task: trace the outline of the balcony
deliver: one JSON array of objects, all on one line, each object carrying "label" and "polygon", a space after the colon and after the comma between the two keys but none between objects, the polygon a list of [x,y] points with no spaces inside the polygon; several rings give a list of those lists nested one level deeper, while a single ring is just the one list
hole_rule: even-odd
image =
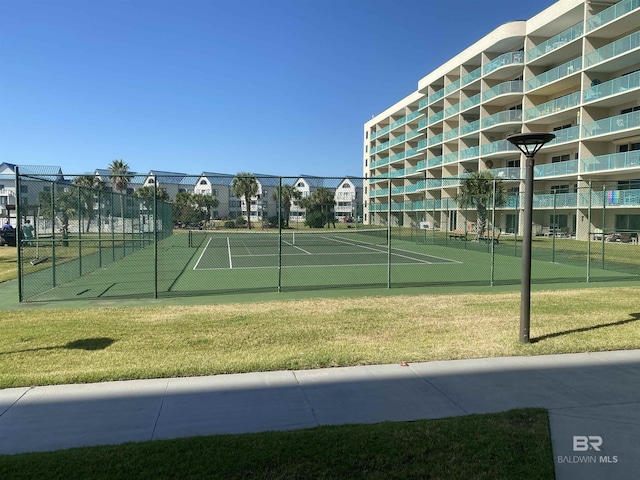
[{"label": "balcony", "polygon": [[447,164],[455,162],[459,161],[458,160],[458,158],[459,152],[453,152],[451,153],[446,154],[442,157],[443,159],[443,164]]},{"label": "balcony", "polygon": [[443,157],[442,156],[438,156],[427,160],[427,168],[429,168],[442,165],[443,161]]},{"label": "balcony", "polygon": [[585,55],[585,67],[589,67],[614,58],[637,48],[640,47],[640,31],[638,31],[608,44],[596,50]]},{"label": "balcony", "polygon": [[444,97],[444,88],[443,88],[434,93],[428,97],[428,104],[430,104],[434,103]]},{"label": "balcony", "polygon": [[630,168],[640,168],[640,151],[636,150],[636,151],[625,152],[613,154],[596,156],[596,157],[585,158],[581,160],[581,173],[597,172]]},{"label": "balcony", "polygon": [[637,111],[606,118],[593,122],[583,124],[582,129],[582,134],[583,138],[597,137],[601,136],[614,134],[618,132],[640,127],[640,111]]},{"label": "balcony", "polygon": [[555,138],[551,141],[546,144],[547,147],[554,145],[556,145],[579,140],[580,128],[578,125],[573,127],[553,131],[553,134],[555,134]]},{"label": "balcony", "polygon": [[465,100],[460,103],[460,111],[464,111],[469,109],[480,104],[481,98],[481,94],[477,94]]},{"label": "balcony", "polygon": [[430,147],[432,146],[443,142],[443,134],[437,134],[439,135],[432,136],[427,138],[427,146]]},{"label": "balcony", "polygon": [[547,71],[527,81],[527,91],[539,88],[575,73],[580,71],[582,67],[582,58],[579,57]]},{"label": "balcony", "polygon": [[518,93],[523,93],[523,82],[519,80],[504,82],[482,93],[482,98],[485,102],[495,97],[503,95]]},{"label": "balcony", "polygon": [[522,52],[510,52],[501,55],[492,61],[487,64],[483,67],[483,72],[485,76],[492,72],[500,68],[510,65],[522,65],[524,62],[524,57]]},{"label": "balcony", "polygon": [[460,80],[460,86],[463,87],[473,82],[481,77],[482,73],[482,68],[480,67],[467,74],[462,76]]},{"label": "balcony", "polygon": [[501,140],[487,144],[481,146],[481,152],[482,156],[486,156],[506,152],[510,152],[514,151],[519,152],[517,147],[506,140]]},{"label": "balcony", "polygon": [[427,121],[429,126],[443,119],[444,115],[444,111],[440,111],[430,116]]},{"label": "balcony", "polygon": [[457,79],[457,80],[446,86],[444,90],[445,90],[445,94],[448,94],[460,88],[460,79]]},{"label": "balcony", "polygon": [[579,160],[570,160],[568,161],[537,165],[534,168],[534,179],[566,175],[574,175],[578,173],[579,164]]},{"label": "balcony", "polygon": [[586,24],[587,24],[586,31],[589,32],[605,25],[625,15],[633,10],[640,8],[640,0],[624,0],[617,3],[597,14],[587,19]]},{"label": "balcony", "polygon": [[533,208],[543,209],[564,208],[577,208],[578,204],[578,193],[561,193],[539,194],[533,194]]},{"label": "balcony", "polygon": [[497,178],[502,179],[519,180],[521,177],[521,172],[519,167],[508,167],[504,168],[496,168],[488,170],[491,174]]},{"label": "balcony", "polygon": [[478,131],[479,131],[480,127],[480,120],[476,120],[468,124],[463,125],[459,127],[460,131],[460,136],[464,136],[469,135]]},{"label": "balcony", "polygon": [[460,111],[460,104],[458,103],[456,104],[451,106],[444,110],[444,117],[446,118],[456,114]]},{"label": "balcony", "polygon": [[461,150],[460,149],[459,156],[460,160],[467,160],[472,158],[476,158],[480,156],[480,148],[481,147],[478,146],[474,147],[468,148]]},{"label": "balcony", "polygon": [[590,102],[603,99],[611,96],[630,92],[639,88],[640,86],[640,72],[633,72],[633,73],[616,78],[612,80],[595,85],[583,91],[583,96],[584,102]]},{"label": "balcony", "polygon": [[525,117],[526,121],[532,120],[541,117],[559,112],[579,105],[581,97],[581,92],[573,92],[573,93],[525,110]]},{"label": "balcony", "polygon": [[445,141],[451,140],[457,138],[459,135],[459,127],[454,128],[454,129],[447,131],[444,133],[444,137]]},{"label": "balcony", "polygon": [[536,47],[526,52],[527,61],[530,62],[539,57],[547,54],[582,36],[584,32],[584,24],[581,22],[547,40]]},{"label": "balcony", "polygon": [[484,118],[481,121],[483,129],[492,127],[498,125],[508,123],[520,123],[522,120],[522,110],[508,110],[506,111],[502,111]]}]

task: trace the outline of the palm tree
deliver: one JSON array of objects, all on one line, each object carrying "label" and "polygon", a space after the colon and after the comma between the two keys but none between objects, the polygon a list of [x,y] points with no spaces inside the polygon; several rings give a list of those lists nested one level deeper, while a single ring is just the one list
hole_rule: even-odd
[{"label": "palm tree", "polygon": [[212,209],[218,207],[219,205],[218,199],[214,196],[205,194],[195,194],[191,197],[196,206],[200,209],[206,211],[207,215],[207,220],[210,221],[211,217]]},{"label": "palm tree", "polygon": [[276,202],[280,201],[280,207],[283,212],[283,218],[285,227],[289,228],[289,220],[292,200],[298,200],[302,198],[302,193],[291,185],[283,184],[281,190],[278,186],[274,191],[273,198]]},{"label": "palm tree", "polygon": [[[487,212],[489,208],[501,207],[505,205],[507,201],[507,193],[501,180],[488,171],[470,173],[462,180],[459,194],[455,197],[460,207],[465,208],[471,207],[476,209],[477,213],[477,231],[478,235],[482,235],[486,227]],[[495,200],[494,197],[494,181],[495,183]]]},{"label": "palm tree", "polygon": [[258,190],[258,183],[256,178],[253,174],[245,172],[239,172],[234,178],[232,184],[232,192],[238,197],[243,197],[245,201],[247,212],[247,216],[248,228],[251,229],[251,197],[257,194]]},{"label": "palm tree", "polygon": [[306,210],[306,215],[305,224],[313,228],[322,228],[326,224],[332,223],[335,229],[335,219],[333,209],[335,202],[334,193],[329,189],[325,187],[318,187],[312,194],[305,198],[300,202],[300,206]]},{"label": "palm tree", "polygon": [[[113,184],[114,188],[122,194],[126,193],[127,187],[130,180],[128,175],[129,171],[129,166],[121,160],[113,160],[109,167],[111,183]],[[121,218],[124,223],[124,198],[120,198],[121,210]]]},{"label": "palm tree", "polygon": [[80,189],[80,201],[81,213],[87,216],[86,232],[88,233],[90,229],[90,224],[95,215],[95,190],[105,190],[107,187],[106,183],[94,175],[87,174],[79,177],[75,178],[74,182]]}]

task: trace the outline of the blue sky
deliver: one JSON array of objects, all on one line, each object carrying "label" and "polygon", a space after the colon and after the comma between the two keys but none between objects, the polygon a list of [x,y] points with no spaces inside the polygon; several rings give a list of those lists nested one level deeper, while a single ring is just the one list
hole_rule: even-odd
[{"label": "blue sky", "polygon": [[242,171],[288,176],[303,174],[326,176],[361,175],[363,123],[417,89],[418,80],[504,22],[529,18],[552,4],[553,0],[459,0],[453,3],[430,0],[138,0],[0,0],[0,163],[60,165],[65,173],[82,173],[105,167],[114,159],[123,159],[133,171],[163,170],[197,174],[205,170],[233,174]]}]

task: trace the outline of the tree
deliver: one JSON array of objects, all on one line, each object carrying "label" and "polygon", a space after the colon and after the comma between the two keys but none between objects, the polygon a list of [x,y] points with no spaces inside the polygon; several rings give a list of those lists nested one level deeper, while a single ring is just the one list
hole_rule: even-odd
[{"label": "tree", "polygon": [[[127,187],[129,183],[129,166],[121,160],[113,160],[109,167],[108,167],[111,175],[110,178],[111,182],[116,190],[122,194],[126,193]],[[124,199],[120,198],[121,210],[121,218],[124,223]]]},{"label": "tree", "polygon": [[[476,209],[477,213],[477,232],[479,236],[486,230],[487,212],[491,207],[501,207],[505,205],[507,201],[507,193],[501,179],[497,178],[489,171],[471,173],[462,180],[459,193],[456,198],[460,207],[465,208],[471,207]],[[494,199],[494,181],[495,183],[495,202]]]},{"label": "tree", "polygon": [[334,194],[331,190],[325,187],[319,187],[310,195],[300,201],[300,206],[306,210],[305,220],[305,224],[312,228],[321,228],[330,223],[335,227],[335,219],[333,211],[335,204]]},{"label": "tree", "polygon": [[205,217],[205,211],[196,204],[194,200],[194,195],[187,192],[179,192],[174,199],[173,217],[174,224],[180,224],[184,226],[199,224]]},{"label": "tree", "polygon": [[197,209],[204,210],[207,214],[207,220],[211,220],[212,214],[212,209],[218,207],[219,203],[216,197],[211,195],[201,194],[192,194],[192,201]]},{"label": "tree", "polygon": [[232,192],[238,197],[244,198],[246,206],[247,212],[248,229],[251,229],[251,198],[257,194],[258,190],[258,183],[256,178],[253,174],[245,172],[239,172],[234,178],[232,184]]},{"label": "tree", "polygon": [[88,174],[75,178],[74,182],[80,189],[80,214],[87,217],[86,232],[89,232],[91,222],[95,215],[95,192],[98,191],[107,189],[107,184],[94,175]]},{"label": "tree", "polygon": [[[155,190],[153,186],[147,185],[148,186],[141,187],[135,190],[133,194],[134,197],[142,199],[147,209],[151,209],[154,196],[154,190]],[[164,188],[158,188],[155,194],[158,201],[162,201],[166,202],[170,201],[169,196]]]},{"label": "tree", "polygon": [[289,222],[292,200],[298,200],[302,198],[301,192],[291,185],[285,184],[281,187],[282,192],[280,195],[280,187],[277,186],[273,194],[273,198],[276,202],[280,201],[280,207],[283,212],[283,218],[281,218],[285,227],[289,227]]},{"label": "tree", "polygon": [[63,240],[62,245],[68,247],[69,227],[69,223],[70,217],[76,213],[78,205],[76,187],[69,186],[59,187],[58,185],[56,194],[53,199],[54,207],[52,211],[52,192],[48,190],[39,191],[38,200],[41,214],[45,216],[50,216],[52,220],[52,233],[55,229],[55,218],[59,219],[62,225],[61,231]]}]

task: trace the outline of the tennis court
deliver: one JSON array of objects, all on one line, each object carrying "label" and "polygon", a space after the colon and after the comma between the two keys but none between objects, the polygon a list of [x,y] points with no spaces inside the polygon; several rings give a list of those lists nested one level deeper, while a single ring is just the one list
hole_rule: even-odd
[{"label": "tennis court", "polygon": [[390,262],[396,266],[403,265],[426,265],[456,263],[461,262],[450,259],[390,246],[387,229],[351,230],[308,232],[248,232],[236,233],[190,232],[190,244],[202,249],[194,265],[192,270],[220,270],[290,267],[327,267],[386,266]]}]

